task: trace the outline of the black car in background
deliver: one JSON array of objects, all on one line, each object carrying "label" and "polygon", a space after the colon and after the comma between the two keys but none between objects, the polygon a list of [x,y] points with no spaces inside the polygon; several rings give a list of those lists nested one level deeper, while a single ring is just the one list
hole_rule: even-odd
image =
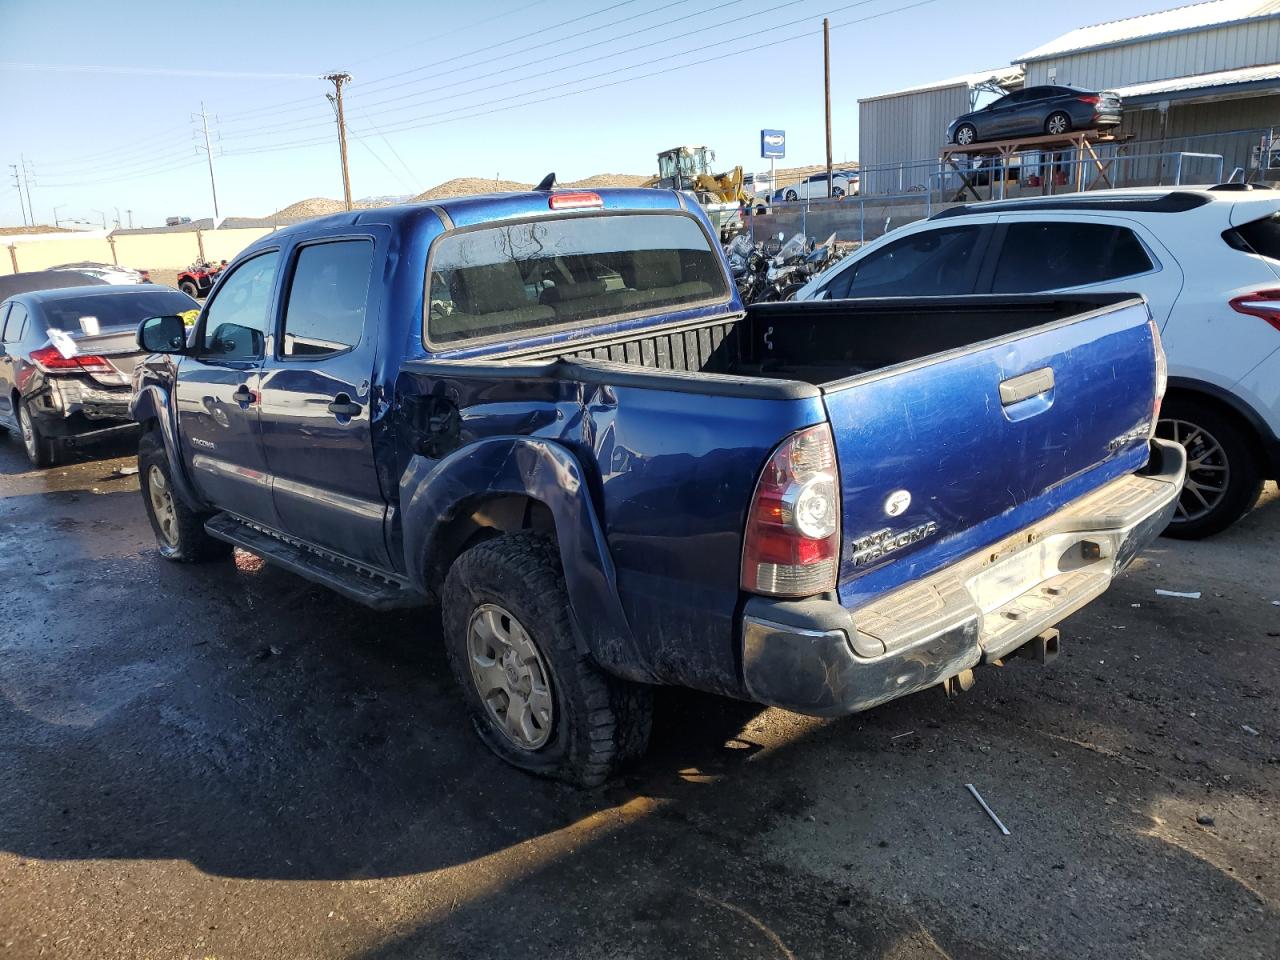
[{"label": "black car in background", "polygon": [[947,142],[964,146],[978,142],[1007,139],[1020,136],[1061,135],[1074,131],[1117,125],[1121,120],[1121,101],[1117,94],[1109,91],[1098,92],[1067,86],[1034,86],[1008,94],[980,109],[960,116],[951,123],[947,131]]},{"label": "black car in background", "polygon": [[136,430],[128,415],[133,367],[142,356],[134,337],[139,321],[153,316],[195,314],[200,306],[187,295],[166,287],[98,284],[19,292],[0,302],[0,432],[9,429],[20,434],[28,457],[36,468],[54,465],[61,447]]}]

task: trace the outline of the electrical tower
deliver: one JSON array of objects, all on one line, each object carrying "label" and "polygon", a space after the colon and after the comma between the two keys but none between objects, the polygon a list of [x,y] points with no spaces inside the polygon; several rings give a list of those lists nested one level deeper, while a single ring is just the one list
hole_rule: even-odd
[{"label": "electrical tower", "polygon": [[[195,131],[197,151],[203,150],[206,155],[208,164],[213,205],[215,230],[220,217],[218,203],[212,151],[209,127],[209,116],[202,100],[200,113],[191,115],[193,123],[199,122],[199,129]],[[199,142],[202,134],[203,144]],[[213,121],[217,122],[216,115]]]}]

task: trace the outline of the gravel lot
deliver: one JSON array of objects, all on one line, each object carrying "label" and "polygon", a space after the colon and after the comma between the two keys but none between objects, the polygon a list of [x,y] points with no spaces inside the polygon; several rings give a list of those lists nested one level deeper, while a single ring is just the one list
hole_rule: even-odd
[{"label": "gravel lot", "polygon": [[[678,691],[663,696],[653,751],[627,778],[582,794],[510,771],[478,745],[453,692],[432,612],[372,613],[245,555],[212,566],[171,566],[155,556],[134,477],[114,474],[131,459],[104,459],[32,474],[12,438],[0,442],[0,954],[7,958],[508,957],[601,958],[1277,958],[1280,946],[1280,659],[1280,498],[1273,488],[1248,520],[1209,543],[1158,542],[1107,595],[1063,625],[1063,656],[1046,668],[1024,662],[981,672],[975,689],[955,702],[931,691],[859,716],[825,722]],[[973,782],[1012,831],[1002,837],[964,788]],[[1156,597],[1156,588],[1202,591],[1201,600]]]}]

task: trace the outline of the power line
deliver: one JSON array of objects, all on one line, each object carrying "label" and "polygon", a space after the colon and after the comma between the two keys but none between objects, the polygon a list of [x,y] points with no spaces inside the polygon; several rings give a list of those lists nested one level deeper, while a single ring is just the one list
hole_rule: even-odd
[{"label": "power line", "polygon": [[[408,94],[360,103],[362,107],[373,107],[406,100],[416,101],[428,98],[437,93],[488,78],[508,75],[512,71],[535,65],[538,72],[527,77],[509,77],[505,80],[464,92],[459,96],[465,96],[507,86],[520,80],[541,77],[666,44],[683,35],[676,34],[646,43],[607,53],[591,58],[548,69],[546,59],[526,61],[484,74],[431,87]],[[309,122],[300,119],[283,125],[273,124],[238,131],[232,135],[240,139],[262,132],[275,133],[319,127],[328,121]],[[632,37],[743,3],[747,0],[728,0],[714,8],[702,10],[633,31]],[[574,49],[555,54],[552,60],[617,42],[619,37],[610,37]],[[421,83],[434,77],[451,75],[451,71],[443,71],[380,90],[378,94],[406,85]],[[770,13],[810,1],[806,0],[790,0],[767,8]],[[688,0],[675,0],[664,6],[648,11],[644,15],[652,14]],[[366,116],[383,116],[406,108],[377,111]],[[739,42],[737,37],[719,41],[725,43]],[[543,44],[519,52],[526,52],[536,49]]]},{"label": "power line", "polygon": [[[441,60],[434,61],[430,66],[437,66],[447,63],[453,63],[466,58],[494,50],[506,45],[603,14],[619,7],[638,2],[638,0],[621,0],[607,7],[551,24],[539,30],[475,49]],[[246,111],[225,114],[223,122],[230,123],[239,122],[240,118],[271,111],[278,107],[283,107],[295,104],[312,102],[310,98],[302,98],[271,105],[266,105]],[[375,86],[386,81],[429,67],[416,67],[369,81],[366,86]],[[495,18],[489,17],[474,25],[481,26]]]},{"label": "power line", "polygon": [[365,115],[363,110],[360,110],[361,116],[367,121],[403,168],[410,178],[409,185],[416,183],[418,179],[417,175],[409,167],[394,146],[377,125]]},{"label": "power line", "polygon": [[[694,68],[743,54],[765,49],[813,36],[822,32],[819,28],[760,43],[750,47],[740,47],[730,52],[688,63],[682,63],[648,73],[619,79],[574,91],[496,107],[492,109],[451,117],[447,115],[487,104],[477,104],[434,115],[417,121],[384,127],[386,133],[396,133],[467,120],[601,90],[682,70]],[[268,146],[228,150],[228,156],[241,156],[311,146],[326,142],[328,138],[311,138]],[[867,22],[930,4],[938,0],[918,0],[912,3],[831,25],[832,30]],[[696,53],[729,43],[737,43],[741,38],[736,37],[721,41],[621,69],[628,70]],[[488,104],[500,104],[542,91],[527,91],[510,97],[493,100]],[[827,12],[832,13],[864,5],[875,0],[859,0]],[[549,90],[593,78],[581,78],[542,89]]]}]

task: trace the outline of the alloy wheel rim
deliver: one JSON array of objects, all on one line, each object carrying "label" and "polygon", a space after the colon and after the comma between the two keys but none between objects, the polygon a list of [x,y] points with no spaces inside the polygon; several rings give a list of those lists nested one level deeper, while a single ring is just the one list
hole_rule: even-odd
[{"label": "alloy wheel rim", "polygon": [[1065,132],[1066,128],[1066,124],[1064,120],[1061,116],[1056,115],[1050,118],[1049,125],[1049,132],[1054,135],[1059,135]]},{"label": "alloy wheel rim", "polygon": [[1178,501],[1173,522],[1184,523],[1200,519],[1207,515],[1221,503],[1226,494],[1230,481],[1230,465],[1221,443],[1203,427],[1187,421],[1175,419],[1160,419],[1157,430],[1158,436],[1181,444],[1187,451],[1187,478]]},{"label": "alloy wheel rim", "polygon": [[550,673],[536,644],[521,623],[504,608],[495,604],[485,603],[476,608],[469,622],[467,644],[468,660],[473,681],[494,725],[510,743],[523,750],[533,752],[544,746],[550,738],[555,720],[555,706],[550,685]]},{"label": "alloy wheel rim", "polygon": [[33,425],[28,411],[24,405],[19,412],[19,420],[20,430],[25,449],[30,457],[34,459],[36,455],[36,445]]},{"label": "alloy wheel rim", "polygon": [[163,473],[158,466],[153,464],[149,469],[147,476],[148,492],[154,515],[161,535],[170,546],[177,547],[179,540],[176,512],[171,492]]},{"label": "alloy wheel rim", "polygon": [[967,127],[962,127],[957,136],[957,142],[962,145],[966,145],[972,142],[973,138],[973,133],[972,129],[966,126]]}]

